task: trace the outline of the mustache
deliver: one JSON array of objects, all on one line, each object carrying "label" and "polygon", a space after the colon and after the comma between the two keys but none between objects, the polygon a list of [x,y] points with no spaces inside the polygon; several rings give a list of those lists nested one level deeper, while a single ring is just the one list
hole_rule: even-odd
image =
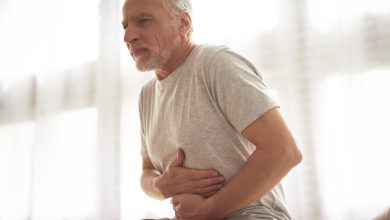
[{"label": "mustache", "polygon": [[144,43],[140,43],[136,42],[138,43],[128,44],[128,48],[132,54],[133,53],[141,50],[146,50],[144,49],[150,50],[150,46],[148,44]]}]

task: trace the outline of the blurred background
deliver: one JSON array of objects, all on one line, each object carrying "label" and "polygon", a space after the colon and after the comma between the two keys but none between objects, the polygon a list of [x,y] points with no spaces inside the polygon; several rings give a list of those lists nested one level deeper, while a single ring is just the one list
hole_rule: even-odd
[{"label": "blurred background", "polygon": [[[138,95],[141,87],[154,73],[139,73],[125,47],[121,25],[121,0],[0,0],[0,220],[104,220],[173,217],[169,201],[155,201],[145,196],[138,185],[141,167],[138,109]],[[289,209],[296,220],[370,220],[390,205],[390,0],[193,0],[194,41],[198,43],[224,44],[248,58],[259,69],[272,93],[282,106],[281,110],[300,145],[305,160],[283,180]]]}]

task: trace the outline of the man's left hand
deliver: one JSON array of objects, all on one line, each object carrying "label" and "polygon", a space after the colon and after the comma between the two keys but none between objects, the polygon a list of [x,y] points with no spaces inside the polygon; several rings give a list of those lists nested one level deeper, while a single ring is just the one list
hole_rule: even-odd
[{"label": "man's left hand", "polygon": [[197,220],[201,219],[214,220],[218,220],[213,215],[212,211],[213,209],[206,199],[199,195],[195,194],[179,194],[181,195],[174,196],[171,201],[173,205],[175,212],[176,217],[180,220]]}]

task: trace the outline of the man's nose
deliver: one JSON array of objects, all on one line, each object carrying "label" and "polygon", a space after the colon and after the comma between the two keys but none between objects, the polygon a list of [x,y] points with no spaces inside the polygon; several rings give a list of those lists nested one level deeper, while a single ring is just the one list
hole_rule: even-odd
[{"label": "man's nose", "polygon": [[127,27],[124,34],[124,42],[127,44],[132,44],[138,40],[139,39],[139,35],[137,31],[136,30],[129,27]]}]

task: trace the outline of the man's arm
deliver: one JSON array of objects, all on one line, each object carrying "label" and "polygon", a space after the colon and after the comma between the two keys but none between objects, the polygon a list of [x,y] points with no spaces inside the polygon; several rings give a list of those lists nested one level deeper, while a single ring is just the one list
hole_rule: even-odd
[{"label": "man's arm", "polygon": [[183,163],[185,156],[182,149],[178,149],[177,158],[170,163],[166,171],[162,175],[157,171],[149,158],[143,158],[143,169],[141,177],[141,186],[144,192],[151,197],[161,200],[172,197],[172,196],[184,193],[198,194],[206,198],[214,194],[223,187],[223,184],[225,180],[223,176],[214,170],[202,170],[183,168]]},{"label": "man's arm", "polygon": [[160,176],[160,173],[155,169],[153,164],[152,163],[149,158],[143,158],[143,164],[141,179],[140,178],[141,187],[145,193],[149,196],[159,200],[163,200],[169,197],[166,196],[168,195],[164,195],[162,191],[158,189],[155,183],[156,178]]},{"label": "man's arm", "polygon": [[250,156],[234,178],[223,188],[219,192],[207,199],[200,198],[195,195],[183,195],[175,196],[172,201],[177,216],[181,219],[222,219],[237,210],[245,207],[262,197],[268,192],[296,165],[302,160],[302,156],[287,126],[281,116],[277,108],[274,108],[265,113],[246,128],[242,133],[244,136],[256,146],[254,153]]}]

